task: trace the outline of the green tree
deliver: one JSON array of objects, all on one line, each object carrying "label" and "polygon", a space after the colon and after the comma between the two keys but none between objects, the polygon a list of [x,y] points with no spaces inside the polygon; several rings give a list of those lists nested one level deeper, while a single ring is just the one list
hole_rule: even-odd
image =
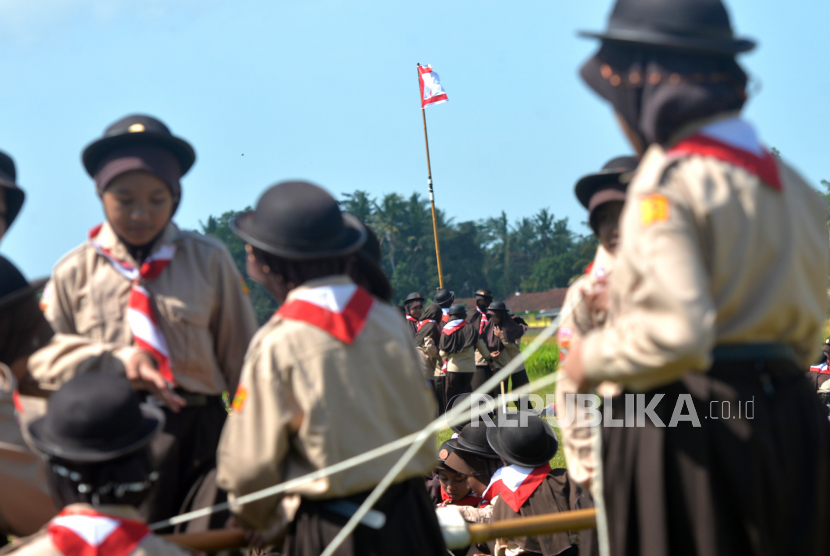
[{"label": "green tree", "polygon": [[[201,231],[204,235],[213,236],[225,243],[237,267],[243,276],[247,277],[245,243],[234,234],[230,227],[231,221],[239,215],[252,210],[248,207],[243,211],[230,211],[223,213],[220,217],[209,216],[205,223],[200,222]],[[249,290],[249,297],[254,309],[258,322],[263,324],[271,317],[278,307],[277,303],[264,287],[250,279],[246,279],[246,285]]]}]

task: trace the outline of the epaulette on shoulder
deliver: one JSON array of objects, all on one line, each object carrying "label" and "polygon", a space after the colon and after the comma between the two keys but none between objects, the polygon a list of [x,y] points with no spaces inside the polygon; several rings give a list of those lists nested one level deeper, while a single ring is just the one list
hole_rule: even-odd
[{"label": "epaulette on shoulder", "polygon": [[212,236],[207,236],[195,231],[179,230],[179,240],[192,241],[207,246],[211,248],[223,251],[227,251],[226,245],[220,240]]},{"label": "epaulette on shoulder", "polygon": [[87,242],[83,242],[62,256],[53,267],[53,274],[57,273],[61,268],[68,264],[70,264],[76,259],[82,256],[90,249],[95,249]]}]

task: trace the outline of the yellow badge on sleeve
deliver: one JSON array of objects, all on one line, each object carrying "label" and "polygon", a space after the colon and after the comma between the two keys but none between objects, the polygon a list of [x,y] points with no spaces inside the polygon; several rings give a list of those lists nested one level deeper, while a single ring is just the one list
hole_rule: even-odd
[{"label": "yellow badge on sleeve", "polygon": [[668,220],[670,212],[670,204],[668,199],[663,195],[655,193],[648,196],[640,200],[639,207],[642,226],[648,226],[656,222],[663,222]]},{"label": "yellow badge on sleeve", "polygon": [[247,389],[240,385],[237,390],[232,402],[232,410],[237,413],[241,413],[245,403],[247,396]]}]

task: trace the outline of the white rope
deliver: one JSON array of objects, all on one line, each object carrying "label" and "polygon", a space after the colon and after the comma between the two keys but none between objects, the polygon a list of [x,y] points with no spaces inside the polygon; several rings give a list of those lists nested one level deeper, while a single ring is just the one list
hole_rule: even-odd
[{"label": "white rope", "polygon": [[[379,499],[404,468],[414,457],[431,434],[443,427],[439,418],[426,427],[419,433],[416,440],[384,477],[327,547],[321,556],[332,556],[339,547],[353,531],[365,515]],[[531,355],[536,351],[556,332],[563,317],[563,312],[536,337],[527,350],[523,351],[503,368],[477,389],[468,397],[447,413],[447,419],[451,422],[464,412],[471,410],[474,395],[488,392],[510,375]],[[558,373],[555,373],[554,381],[558,379]]]},{"label": "white rope", "polygon": [[[403,448],[420,441],[419,447],[425,442],[422,438],[446,427],[468,421],[464,413],[468,410],[471,417],[479,416],[489,411],[478,406],[474,411],[471,405],[476,396],[469,396],[449,412],[435,420],[420,431],[312,473],[236,498],[233,503],[227,502],[183,514],[149,525],[150,530],[156,530],[208,516],[214,513],[277,495],[310,482],[344,471]],[[551,324],[541,331],[526,349],[476,390],[472,394],[480,394],[491,391],[497,385],[511,374],[545,343],[547,339],[555,334],[562,319],[573,310],[572,306],[564,308]],[[540,378],[510,393],[504,399],[511,400],[557,381],[559,376],[556,372],[551,375]],[[354,520],[356,525],[360,519],[353,519],[358,516],[362,517],[372,507],[364,503],[343,530]],[[355,528],[353,524],[343,539]],[[402,457],[406,457],[408,450]],[[412,459],[413,455],[406,462]]]}]

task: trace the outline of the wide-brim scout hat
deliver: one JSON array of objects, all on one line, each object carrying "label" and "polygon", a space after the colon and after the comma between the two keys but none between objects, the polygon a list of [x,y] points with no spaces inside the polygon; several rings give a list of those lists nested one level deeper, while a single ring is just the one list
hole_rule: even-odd
[{"label": "wide-brim scout hat", "polygon": [[433,300],[436,304],[443,305],[454,300],[454,292],[446,289],[437,289],[435,294]]},{"label": "wide-brim scout hat", "polygon": [[31,282],[27,281],[17,267],[4,257],[0,256],[0,310],[13,306],[17,302],[34,293],[45,285],[49,278],[37,279]]},{"label": "wide-brim scout hat", "polygon": [[599,32],[581,31],[581,36],[625,43],[713,54],[734,55],[751,50],[757,45],[752,39],[735,37],[726,8],[720,0],[618,0],[610,16],[606,30]]},{"label": "wide-brim scout hat", "polygon": [[480,288],[474,293],[475,297],[481,297],[485,298],[492,299],[493,297],[492,291],[486,288]]},{"label": "wide-brim scout hat", "polygon": [[507,312],[509,311],[504,301],[494,301],[489,304],[487,311],[488,313]]},{"label": "wide-brim scout hat", "polygon": [[455,316],[466,317],[467,313],[465,306],[461,304],[454,304],[450,306],[448,313],[449,316]]},{"label": "wide-brim scout hat", "polygon": [[483,422],[481,422],[475,427],[470,423],[465,425],[459,433],[457,438],[448,440],[448,444],[455,450],[466,452],[490,458],[498,458],[499,456],[491,447],[487,440],[487,428]]},{"label": "wide-brim scout hat", "polygon": [[417,292],[413,292],[409,294],[408,295],[404,301],[405,305],[410,303],[413,302],[419,301],[424,302],[425,298],[421,296],[421,294]]},{"label": "wide-brim scout hat", "polygon": [[0,151],[0,186],[4,189],[6,208],[6,228],[8,229],[19,213],[25,199],[25,192],[16,185],[16,168],[13,159],[7,154]]},{"label": "wide-brim scout hat", "polygon": [[[537,467],[549,461],[556,453],[558,449],[558,440],[552,426],[543,418],[535,414],[526,412],[518,412],[501,415],[498,422],[500,426],[487,428],[487,440],[491,447],[502,459],[511,464],[527,467]],[[505,426],[505,421],[517,421],[511,426]],[[526,426],[521,426],[524,419],[526,419]]]},{"label": "wide-brim scout hat", "polygon": [[101,372],[92,372],[79,375],[69,381],[51,397],[46,415],[32,422],[28,427],[35,449],[46,455],[77,463],[94,463],[112,460],[134,452],[146,446],[163,426],[165,418],[163,412],[157,407],[139,403],[139,398],[127,379],[113,373]]},{"label": "wide-brim scout hat", "polygon": [[115,151],[134,146],[153,146],[170,152],[179,161],[181,176],[184,176],[193,165],[196,159],[196,155],[192,146],[184,139],[174,136],[169,129],[162,121],[147,115],[130,115],[119,120],[109,126],[105,131],[102,137],[88,145],[83,151],[82,160],[85,168],[91,177],[95,177],[101,163],[107,156]]},{"label": "wide-brim scout hat", "polygon": [[[466,393],[458,394],[454,396],[449,400],[444,413],[447,413],[459,404],[473,395],[467,391]],[[471,423],[471,420],[467,420],[455,424],[450,427],[453,432],[459,435],[465,426]],[[481,416],[481,420],[488,416],[491,420],[495,417],[495,413],[491,411]],[[471,410],[467,412],[469,416],[473,415]],[[480,426],[485,426],[482,422]]]},{"label": "wide-brim scout hat", "polygon": [[281,182],[266,190],[258,201],[255,209],[234,219],[231,225],[235,234],[251,245],[274,255],[291,260],[305,260],[348,255],[358,250],[367,238],[366,228],[356,217],[348,213],[342,213],[337,202],[327,191],[311,183],[302,181]]},{"label": "wide-brim scout hat", "polygon": [[630,156],[621,156],[608,161],[599,172],[586,175],[579,180],[575,187],[575,194],[580,203],[590,212],[603,203],[616,200],[624,201],[629,178],[638,166],[637,158]]}]

